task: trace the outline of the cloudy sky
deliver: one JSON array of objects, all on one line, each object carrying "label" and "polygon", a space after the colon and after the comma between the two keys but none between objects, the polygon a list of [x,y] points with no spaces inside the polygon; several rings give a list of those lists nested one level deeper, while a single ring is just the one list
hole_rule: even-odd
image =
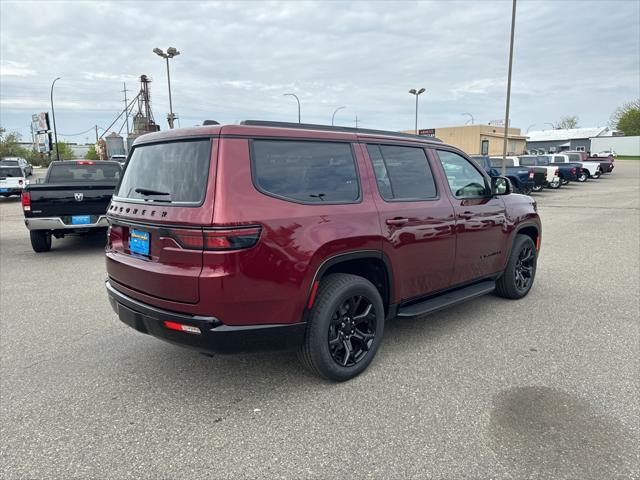
[{"label": "cloudy sky", "polygon": [[[94,137],[91,132],[70,136],[98,126],[107,127],[123,105],[123,81],[132,94],[137,93],[141,73],[151,76],[152,107],[157,121],[165,130],[168,99],[164,61],[152,53],[153,48],[175,46],[182,53],[171,62],[173,102],[181,126],[192,126],[208,118],[231,124],[247,118],[297,121],[296,100],[282,95],[291,91],[301,98],[303,123],[329,123],[335,107],[347,106],[336,115],[336,123],[353,126],[357,115],[361,127],[398,130],[414,128],[414,99],[407,90],[423,87],[428,91],[420,97],[419,128],[465,124],[471,112],[477,124],[504,117],[511,1],[351,2],[215,2],[1,1],[0,6],[0,125],[29,137],[30,114],[50,110],[49,89],[53,78],[60,76],[55,88],[57,130],[69,141],[83,142]],[[564,115],[578,115],[582,126],[605,126],[615,107],[640,95],[640,0],[605,1],[518,0],[512,100],[512,126],[541,130]]]}]

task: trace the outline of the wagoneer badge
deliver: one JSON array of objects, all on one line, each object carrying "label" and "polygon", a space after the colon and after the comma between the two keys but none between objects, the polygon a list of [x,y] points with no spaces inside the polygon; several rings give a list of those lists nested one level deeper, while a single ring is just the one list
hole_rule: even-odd
[{"label": "wagoneer badge", "polygon": [[79,202],[83,200],[83,193],[81,192],[79,193],[74,193],[74,196],[75,200]]}]

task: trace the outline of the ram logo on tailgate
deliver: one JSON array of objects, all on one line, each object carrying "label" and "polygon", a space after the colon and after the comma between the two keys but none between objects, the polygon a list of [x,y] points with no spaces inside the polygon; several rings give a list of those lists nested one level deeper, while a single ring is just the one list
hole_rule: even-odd
[{"label": "ram logo on tailgate", "polygon": [[74,197],[76,201],[81,202],[79,201],[83,201],[83,193],[81,192],[77,193],[74,193]]}]

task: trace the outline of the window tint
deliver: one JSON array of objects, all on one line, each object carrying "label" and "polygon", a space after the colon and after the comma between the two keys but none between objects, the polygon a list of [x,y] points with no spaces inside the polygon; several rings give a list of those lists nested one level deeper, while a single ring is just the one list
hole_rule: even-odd
[{"label": "window tint", "polygon": [[84,183],[97,182],[108,182],[115,183],[119,178],[121,170],[119,166],[114,164],[100,164],[100,161],[95,163],[85,165],[72,163],[68,164],[52,163],[48,176],[48,183],[73,183],[80,182]]},{"label": "window tint", "polygon": [[453,152],[439,150],[438,155],[446,174],[449,185],[452,192],[458,198],[485,196],[490,194],[485,181],[485,177],[475,168],[472,163],[465,158]]},{"label": "window tint", "polygon": [[128,163],[116,196],[120,198],[165,202],[199,204],[204,200],[208,177],[211,143],[210,139],[201,139],[192,141],[180,141],[138,146],[134,148]]},{"label": "window tint", "polygon": [[564,157],[560,156],[554,156],[553,159],[554,162],[564,162]]},{"label": "window tint", "polygon": [[19,166],[20,164],[19,160],[10,160],[2,159],[4,160],[0,160],[0,165],[7,166]]},{"label": "window tint", "polygon": [[571,162],[577,162],[582,160],[580,155],[578,154],[567,154],[568,157]]},{"label": "window tint", "polygon": [[538,156],[537,159],[537,164],[540,165],[548,165],[550,161],[550,157],[548,156]]},{"label": "window tint", "polygon": [[523,157],[519,157],[520,166],[535,166],[536,164],[536,157],[532,156],[521,156]]},{"label": "window tint", "polygon": [[0,170],[0,177],[4,178],[11,177],[24,177],[24,174],[21,168],[1,167]]},{"label": "window tint", "polygon": [[360,195],[355,162],[350,144],[325,142],[277,140],[253,140],[253,177],[257,188],[265,193],[296,201],[308,203],[351,203],[357,201]]},{"label": "window tint", "polygon": [[383,145],[366,145],[374,168],[378,189],[382,198],[386,200],[422,200],[435,198],[437,193],[435,184],[425,151],[421,148]]},{"label": "window tint", "polygon": [[[502,158],[497,158],[493,157],[490,159],[491,165],[494,168],[501,168],[502,166]],[[506,158],[505,161],[506,161],[506,165],[507,167],[511,167],[515,166],[514,164],[514,160],[511,158]]]}]

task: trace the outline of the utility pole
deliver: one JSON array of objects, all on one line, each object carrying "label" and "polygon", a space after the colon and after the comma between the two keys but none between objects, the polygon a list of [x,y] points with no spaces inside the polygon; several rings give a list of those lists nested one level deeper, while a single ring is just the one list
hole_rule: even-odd
[{"label": "utility pole", "polygon": [[359,125],[359,120],[356,114],[355,121],[355,128],[357,129]]},{"label": "utility pole", "polygon": [[506,175],[506,159],[508,135],[509,123],[510,96],[511,92],[512,67],[514,40],[515,23],[516,13],[516,0],[513,0],[512,7],[512,16],[511,23],[510,42],[508,75],[506,105],[504,128],[503,150],[503,154],[501,174],[504,176]]},{"label": "utility pole", "polygon": [[125,115],[125,118],[127,135],[128,137],[130,133],[128,119],[128,106],[127,93],[126,82],[123,82],[124,88],[123,92],[124,94]]},{"label": "utility pole", "polygon": [[58,145],[57,133],[55,117],[55,114],[53,98],[53,91],[55,83],[61,78],[57,77],[52,83],[51,88],[50,99],[51,97],[51,103],[52,115],[54,131],[55,145],[56,153],[56,157],[59,162],[60,159]]},{"label": "utility pole", "polygon": [[95,128],[96,144],[97,144],[99,140],[98,130],[98,126],[96,125],[95,124]]}]

